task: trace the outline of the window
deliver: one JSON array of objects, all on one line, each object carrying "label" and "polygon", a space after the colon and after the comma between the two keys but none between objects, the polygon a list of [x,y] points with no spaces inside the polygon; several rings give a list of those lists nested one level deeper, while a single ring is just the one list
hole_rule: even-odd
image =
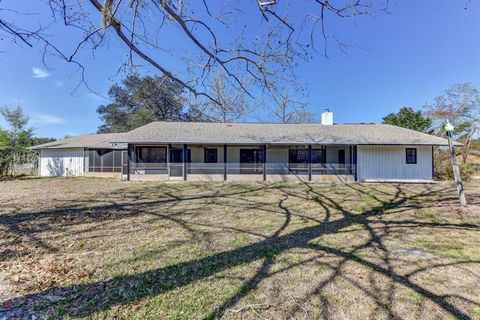
[{"label": "window", "polygon": [[166,148],[164,147],[137,147],[135,150],[136,154],[136,158],[138,163],[166,163]]},{"label": "window", "polygon": [[326,154],[325,149],[313,149],[312,152],[312,163],[325,163],[326,161]]},{"label": "window", "polygon": [[[308,149],[290,149],[289,152],[289,163],[308,163]],[[325,153],[323,149],[312,149],[312,163],[325,163]]]},{"label": "window", "polygon": [[306,149],[290,149],[289,152],[289,163],[308,163],[308,150]]},{"label": "window", "polygon": [[406,148],[406,163],[409,164],[416,164],[417,162],[417,149],[415,148]]},{"label": "window", "polygon": [[206,149],[208,148],[204,149],[204,162],[207,163],[217,163],[218,161],[218,150],[216,149]]}]

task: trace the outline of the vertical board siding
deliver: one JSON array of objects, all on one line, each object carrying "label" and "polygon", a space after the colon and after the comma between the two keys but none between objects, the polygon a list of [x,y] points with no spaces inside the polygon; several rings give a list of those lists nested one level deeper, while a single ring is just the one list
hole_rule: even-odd
[{"label": "vertical board siding", "polygon": [[71,149],[43,149],[40,153],[40,176],[79,176],[83,175],[84,169],[84,152],[82,148],[73,148]]},{"label": "vertical board siding", "polygon": [[[387,146],[359,145],[357,156],[358,180],[375,180],[382,181],[387,180],[398,181],[407,180],[428,181],[433,180],[432,173],[432,159],[431,146]],[[417,164],[406,164],[406,148],[417,148]]]}]

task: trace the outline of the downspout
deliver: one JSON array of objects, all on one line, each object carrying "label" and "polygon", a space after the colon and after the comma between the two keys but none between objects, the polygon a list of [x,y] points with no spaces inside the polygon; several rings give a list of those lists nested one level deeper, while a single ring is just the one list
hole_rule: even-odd
[{"label": "downspout", "polygon": [[435,174],[435,170],[434,153],[434,146],[432,145],[431,149],[431,153],[432,169],[432,181],[434,181]]},{"label": "downspout", "polygon": [[86,172],[86,156],[85,158],[86,152],[85,148],[86,149],[84,146],[83,151],[83,169],[82,176],[86,176],[85,175],[84,173]]}]

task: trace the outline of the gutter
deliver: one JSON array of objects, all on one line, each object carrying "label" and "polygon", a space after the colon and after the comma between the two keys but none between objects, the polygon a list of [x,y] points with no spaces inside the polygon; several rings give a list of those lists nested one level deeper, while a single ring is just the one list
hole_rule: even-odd
[{"label": "gutter", "polygon": [[[315,145],[329,145],[333,146],[346,145],[366,145],[389,146],[443,146],[447,147],[448,143],[444,144],[434,143],[380,143],[350,142],[330,142],[312,141],[290,142],[265,141],[251,142],[245,142],[207,141],[203,142],[195,141],[180,141],[136,140],[129,141],[116,141],[111,143],[141,144],[149,145],[162,144],[182,144],[201,145],[210,144],[221,145],[225,144],[234,145],[256,145],[260,144],[279,145],[306,145],[310,144]],[[455,145],[458,146],[462,146],[463,144],[456,142]]]}]

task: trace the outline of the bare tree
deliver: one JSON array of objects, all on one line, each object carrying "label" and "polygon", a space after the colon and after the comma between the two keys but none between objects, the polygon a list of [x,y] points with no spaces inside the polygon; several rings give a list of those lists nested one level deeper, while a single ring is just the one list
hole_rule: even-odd
[{"label": "bare tree", "polygon": [[250,113],[251,109],[247,101],[245,92],[241,90],[237,90],[232,86],[228,84],[228,80],[225,73],[221,72],[214,77],[212,83],[211,94],[218,103],[210,101],[206,101],[206,109],[204,113],[208,120],[219,122],[233,122],[243,120]]},{"label": "bare tree", "polygon": [[[88,86],[84,62],[88,54],[95,54],[109,42],[120,43],[128,53],[128,57],[121,67],[133,68],[142,65],[157,70],[159,76],[167,77],[183,86],[195,97],[203,97],[221,106],[212,91],[212,83],[216,73],[223,72],[235,88],[252,97],[260,94],[265,87],[275,85],[271,78],[281,73],[287,77],[299,62],[309,60],[316,53],[327,55],[327,44],[333,42],[342,45],[333,34],[327,32],[326,24],[328,20],[346,20],[384,10],[389,1],[359,0],[340,0],[335,2],[327,0],[272,1],[261,1],[149,0],[50,0],[46,2],[54,21],[43,26],[38,20],[39,28],[33,29],[23,25],[27,19],[19,19],[18,14],[24,13],[0,5],[0,35],[20,45],[30,47],[38,45],[43,49],[44,63],[53,55],[77,66],[81,75],[81,82]],[[61,32],[68,35],[65,40],[71,40],[70,49],[65,45],[59,46],[51,31],[52,25],[65,27]],[[34,21],[38,16],[30,16],[28,22]],[[246,83],[255,83],[250,89]]]},{"label": "bare tree", "polygon": [[427,116],[431,118],[436,126],[438,131],[442,132],[444,124],[447,119],[455,126],[454,136],[464,144],[462,148],[462,163],[467,163],[468,157],[471,151],[472,145],[472,140],[478,135],[480,124],[480,90],[467,83],[453,85],[448,89],[442,95],[435,98],[435,103],[430,105],[425,106]]},{"label": "bare tree", "polygon": [[260,117],[260,121],[270,121],[280,123],[312,123],[316,122],[316,115],[308,110],[307,104],[299,100],[292,99],[287,89],[285,89],[284,93],[277,92],[271,95],[270,98],[263,101],[264,108],[267,112],[266,116]]}]

